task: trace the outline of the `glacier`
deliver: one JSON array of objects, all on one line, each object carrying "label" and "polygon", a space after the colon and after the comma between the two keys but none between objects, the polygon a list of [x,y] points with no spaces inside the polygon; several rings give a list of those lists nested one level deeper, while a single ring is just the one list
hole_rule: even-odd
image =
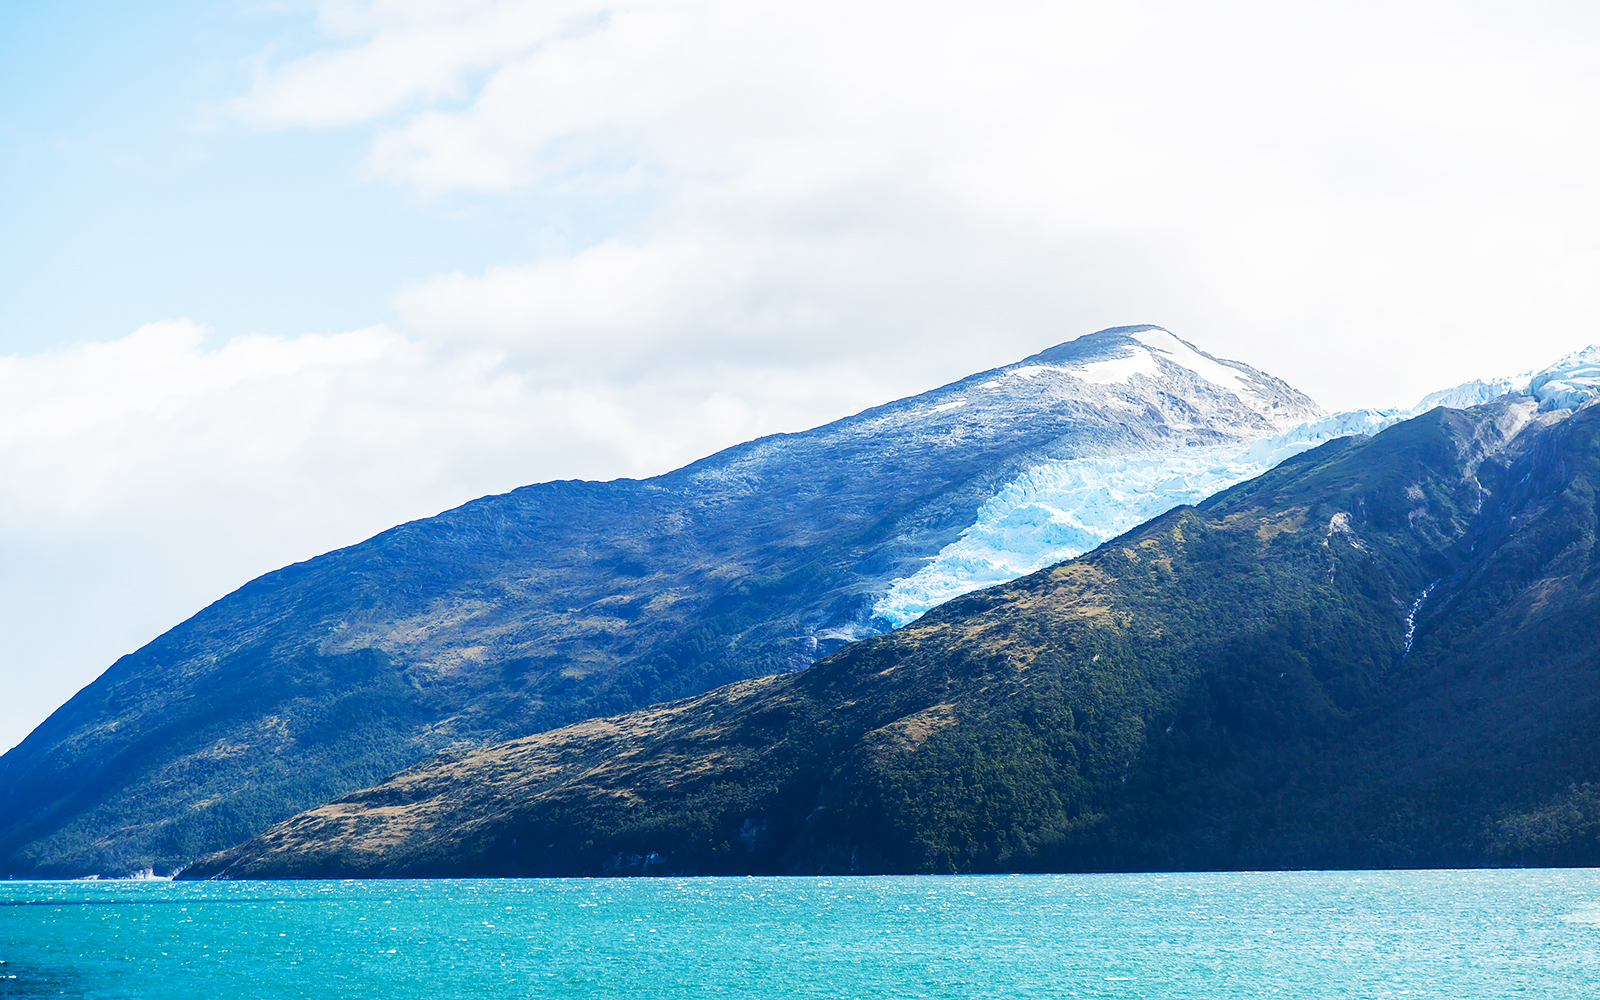
[{"label": "glacier", "polygon": [[1536,398],[1542,411],[1577,408],[1600,393],[1600,345],[1590,345],[1565,356],[1543,369],[1504,377],[1472,381],[1428,395],[1411,410],[1418,415],[1439,405],[1461,408],[1479,404],[1506,394],[1524,394]]},{"label": "glacier", "polygon": [[[1600,394],[1600,346],[1591,346],[1568,355],[1543,370],[1499,378],[1476,380],[1430,394],[1409,409],[1362,409],[1330,414],[1244,445],[1175,448],[1114,456],[1052,460],[1030,467],[981,506],[974,523],[912,575],[894,580],[872,609],[873,625],[885,629],[900,628],[938,605],[962,594],[1008,581],[1084,553],[1147,520],[1182,504],[1194,504],[1265,472],[1290,457],[1337,438],[1357,434],[1370,435],[1441,405],[1464,409],[1512,392],[1535,396],[1542,410],[1577,407]],[[1147,349],[1249,400],[1249,393],[1235,371],[1200,355],[1163,329],[1133,334]],[[1121,381],[1154,368],[1153,357],[1136,354],[1085,372],[1082,368],[1070,374],[1093,381]],[[1036,371],[1018,371],[1026,378]]]},{"label": "glacier", "polygon": [[1525,391],[1539,399],[1541,410],[1577,408],[1600,393],[1600,345],[1592,345],[1566,356],[1530,378]]},{"label": "glacier", "polygon": [[1291,456],[1343,436],[1374,433],[1411,415],[1401,410],[1357,410],[1322,417],[1246,445],[1178,448],[1115,456],[1051,460],[1031,467],[989,499],[979,510],[976,521],[913,575],[893,581],[872,609],[877,624],[895,629],[914,620],[931,608],[964,593],[1002,583],[1088,551],[1147,520],[1182,504],[1196,504],[1216,493],[1257,476]]}]

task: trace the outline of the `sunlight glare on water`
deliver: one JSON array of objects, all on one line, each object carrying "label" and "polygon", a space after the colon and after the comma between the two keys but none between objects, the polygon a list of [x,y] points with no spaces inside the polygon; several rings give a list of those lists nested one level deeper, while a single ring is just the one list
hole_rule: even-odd
[{"label": "sunlight glare on water", "polygon": [[1010,876],[156,883],[140,882],[8,882],[0,890],[0,997],[194,998],[580,997],[1102,997],[1107,998],[1578,997],[1600,982],[1600,870],[1335,872]]}]

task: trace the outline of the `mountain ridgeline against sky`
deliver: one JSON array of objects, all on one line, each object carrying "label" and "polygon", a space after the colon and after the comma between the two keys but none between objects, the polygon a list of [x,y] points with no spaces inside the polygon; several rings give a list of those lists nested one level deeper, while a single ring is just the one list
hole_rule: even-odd
[{"label": "mountain ridgeline against sky", "polygon": [[[72,875],[170,869],[446,749],[456,751],[807,666],[848,641],[882,632],[947,596],[1032,568],[964,554],[992,501],[1040,470],[1125,456],[1238,449],[1321,416],[1313,401],[1246,365],[1214,359],[1156,327],[1126,327],[1086,336],[1015,363],[806,432],[762,437],[654,479],[546,483],[479,500],[254,580],[110,667],[0,760],[0,875]],[[1120,489],[1161,510],[1261,470],[1247,463],[1186,485],[1147,475]],[[1075,526],[1051,513],[1033,528],[1067,533],[1026,558],[1055,560],[1087,549],[1125,526]],[[938,579],[916,581],[932,565]]]},{"label": "mountain ridgeline against sky", "polygon": [[229,877],[1013,871],[1041,870],[1600,864],[1600,571],[1595,492],[1600,485],[1600,405],[1565,410],[1564,400],[1514,394],[1466,410],[1436,409],[1372,436],[1338,439],[1199,504],[1177,508],[1076,559],[944,604],[902,629],[847,646],[802,673],[743,680],[702,695],[430,761],[280,824],[248,843],[198,862],[183,877]]}]

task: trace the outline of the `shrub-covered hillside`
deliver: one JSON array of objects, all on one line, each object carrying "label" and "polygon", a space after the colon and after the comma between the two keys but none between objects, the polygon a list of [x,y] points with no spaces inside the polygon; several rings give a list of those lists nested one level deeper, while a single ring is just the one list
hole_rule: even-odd
[{"label": "shrub-covered hillside", "polygon": [[708,694],[427,762],[374,787],[297,816],[185,873],[232,876],[995,871],[1051,869],[1327,867],[1600,863],[1600,748],[1594,728],[1600,703],[1600,569],[1593,490],[1600,481],[1600,408],[1540,415],[1524,396],[1462,411],[1439,409],[1370,438],[1338,440],[1194,508],[1178,508],[1081,558],[949,603],[898,632],[852,644],[800,674],[741,682]]}]

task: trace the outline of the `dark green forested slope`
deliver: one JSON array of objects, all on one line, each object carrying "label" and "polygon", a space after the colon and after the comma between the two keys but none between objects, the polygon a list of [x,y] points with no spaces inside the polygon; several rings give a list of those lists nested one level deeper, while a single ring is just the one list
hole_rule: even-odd
[{"label": "dark green forested slope", "polygon": [[[1469,411],[1437,410],[1371,438],[1338,440],[1194,508],[1178,508],[1081,558],[949,603],[900,631],[851,645],[800,674],[741,682],[701,696],[424,763],[371,788],[302,814],[191,868],[186,876],[562,874],[621,872],[943,871],[1600,863],[1600,590],[1594,489],[1600,478],[1600,408],[1539,415],[1528,398],[1509,398]],[[1408,651],[1408,616],[1429,587]]]}]

